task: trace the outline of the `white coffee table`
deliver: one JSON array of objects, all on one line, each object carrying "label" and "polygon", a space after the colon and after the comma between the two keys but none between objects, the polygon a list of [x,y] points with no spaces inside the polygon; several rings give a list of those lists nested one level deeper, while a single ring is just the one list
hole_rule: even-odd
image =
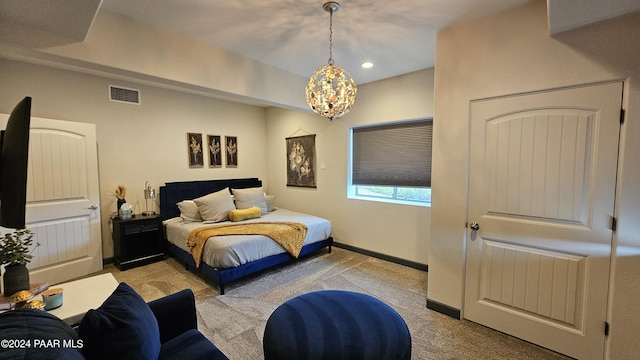
[{"label": "white coffee table", "polygon": [[[48,311],[49,313],[58,317],[70,325],[74,325],[79,323],[88,310],[97,308],[109,297],[119,284],[110,272],[103,274],[69,282],[51,286],[50,288],[63,288],[63,304],[59,308]],[[40,294],[37,298],[41,299]]]}]

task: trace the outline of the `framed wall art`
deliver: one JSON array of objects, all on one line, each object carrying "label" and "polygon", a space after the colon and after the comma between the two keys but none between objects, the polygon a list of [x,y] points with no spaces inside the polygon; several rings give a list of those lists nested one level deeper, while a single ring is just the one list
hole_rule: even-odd
[{"label": "framed wall art", "polygon": [[315,138],[315,134],[286,138],[287,164],[287,186],[305,187],[316,188],[316,161]]},{"label": "framed wall art", "polygon": [[238,167],[238,151],[237,136],[225,136],[225,143],[226,163],[226,167]]},{"label": "framed wall art", "polygon": [[218,168],[222,166],[222,156],[221,139],[221,135],[207,135],[207,144],[209,155],[209,167]]},{"label": "framed wall art", "polygon": [[202,134],[194,133],[187,133],[189,167],[194,168],[203,167],[204,162],[203,157],[203,151]]}]

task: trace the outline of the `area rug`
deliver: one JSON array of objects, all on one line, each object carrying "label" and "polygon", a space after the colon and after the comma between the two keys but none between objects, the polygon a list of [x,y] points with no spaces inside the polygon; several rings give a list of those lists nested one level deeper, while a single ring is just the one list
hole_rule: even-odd
[{"label": "area rug", "polygon": [[225,295],[218,295],[217,289],[205,279],[184,269],[180,263],[173,259],[122,272],[114,268],[109,269],[119,281],[126,281],[148,301],[188,287],[195,292],[199,330],[212,341],[232,360],[263,359],[262,340],[267,319],[280,304],[298,295],[319,290],[345,290],[363,293],[373,296],[395,309],[406,321],[412,335],[412,359],[454,359],[458,360],[495,359],[568,359],[558,354],[468,321],[454,319],[426,308],[428,273],[423,271],[335,247],[331,253],[321,252],[296,263],[273,269],[228,285]]}]

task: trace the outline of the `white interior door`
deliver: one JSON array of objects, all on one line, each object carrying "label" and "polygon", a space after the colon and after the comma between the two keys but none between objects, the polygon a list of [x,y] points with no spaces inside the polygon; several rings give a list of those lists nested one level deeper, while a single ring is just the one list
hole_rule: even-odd
[{"label": "white interior door", "polygon": [[[31,282],[45,282],[54,284],[91,273],[102,269],[102,256],[98,177],[96,133],[94,124],[81,123],[32,117],[30,131],[27,194],[26,227],[35,234],[34,241],[40,244],[34,251],[34,257],[29,265]],[[6,124],[9,115],[1,115],[0,124]]]},{"label": "white interior door", "polygon": [[612,234],[611,225],[614,208],[622,90],[622,82],[618,82],[471,102],[470,166],[467,253],[464,317],[473,321],[579,359],[602,359],[604,355],[605,329]]}]

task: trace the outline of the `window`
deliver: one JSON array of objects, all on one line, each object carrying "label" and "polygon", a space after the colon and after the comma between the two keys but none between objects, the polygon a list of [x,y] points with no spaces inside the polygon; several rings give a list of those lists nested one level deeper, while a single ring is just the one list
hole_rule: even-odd
[{"label": "window", "polygon": [[351,141],[350,174],[348,196],[352,198],[413,204],[426,206],[430,205],[431,195],[431,163],[432,119],[400,122],[351,128]]}]

